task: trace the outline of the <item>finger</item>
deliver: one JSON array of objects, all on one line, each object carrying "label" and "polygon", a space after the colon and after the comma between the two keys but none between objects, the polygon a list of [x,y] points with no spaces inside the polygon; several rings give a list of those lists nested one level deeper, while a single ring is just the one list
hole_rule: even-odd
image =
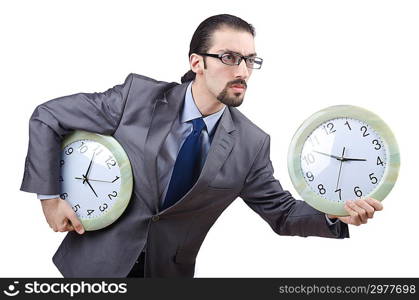
[{"label": "finger", "polygon": [[347,224],[350,224],[351,220],[351,216],[349,215],[350,216],[346,216],[338,217],[339,220]]},{"label": "finger", "polygon": [[50,228],[55,232],[58,232],[59,230],[59,225],[57,223],[53,222],[49,223],[48,223]]},{"label": "finger", "polygon": [[366,210],[358,205],[358,201],[347,201],[347,203],[351,209],[352,209],[357,212],[362,224],[366,224],[368,219],[368,218]]},{"label": "finger", "polygon": [[69,219],[67,219],[65,226],[65,231],[73,231],[75,230]]},{"label": "finger", "polygon": [[66,217],[60,224],[56,227],[58,232],[64,232],[71,231],[72,229],[72,227],[68,219]]},{"label": "finger", "polygon": [[70,231],[68,227],[68,225],[63,225],[65,226],[58,227],[58,232],[65,232]]},{"label": "finger", "polygon": [[334,215],[326,214],[326,216],[330,219],[335,219],[339,217],[335,215]]},{"label": "finger", "polygon": [[348,201],[347,201],[344,206],[345,210],[347,211],[351,218],[350,219],[348,223],[354,225],[359,226],[361,223],[361,221],[357,212],[351,208],[348,204]]},{"label": "finger", "polygon": [[364,200],[360,200],[357,202],[358,206],[360,206],[366,211],[368,218],[373,218],[374,212],[375,212],[375,208],[368,203],[368,202]]},{"label": "finger", "polygon": [[70,221],[72,226],[77,233],[82,234],[84,233],[84,228],[80,221],[71,209],[71,213],[67,216]]},{"label": "finger", "polygon": [[369,203],[372,207],[373,206],[376,211],[380,211],[383,210],[383,204],[379,201],[373,198],[366,198],[365,201]]}]

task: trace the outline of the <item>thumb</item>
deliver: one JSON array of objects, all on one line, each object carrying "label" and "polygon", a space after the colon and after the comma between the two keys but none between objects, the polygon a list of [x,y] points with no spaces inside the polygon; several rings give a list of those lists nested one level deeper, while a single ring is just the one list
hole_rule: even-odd
[{"label": "thumb", "polygon": [[82,234],[85,232],[84,228],[80,221],[72,210],[71,211],[68,215],[67,218],[70,220],[71,224],[77,233]]}]

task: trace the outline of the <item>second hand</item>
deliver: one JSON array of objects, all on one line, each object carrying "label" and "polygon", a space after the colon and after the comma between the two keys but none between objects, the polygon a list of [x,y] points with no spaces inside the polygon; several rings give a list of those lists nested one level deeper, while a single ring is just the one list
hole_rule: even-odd
[{"label": "second hand", "polygon": [[[119,179],[118,175],[115,179],[116,180],[110,181],[100,180],[90,179],[90,178],[87,180],[91,181],[104,182],[108,183],[112,183],[118,179]],[[84,180],[84,179],[79,177],[75,177],[75,179]]]}]

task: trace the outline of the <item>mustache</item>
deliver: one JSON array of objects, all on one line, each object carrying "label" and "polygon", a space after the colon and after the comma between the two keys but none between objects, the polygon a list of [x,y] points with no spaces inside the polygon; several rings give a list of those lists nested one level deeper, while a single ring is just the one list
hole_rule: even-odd
[{"label": "mustache", "polygon": [[236,79],[238,80],[231,81],[227,83],[227,86],[231,86],[237,84],[243,85],[246,89],[247,87],[247,85],[246,81],[241,79]]}]

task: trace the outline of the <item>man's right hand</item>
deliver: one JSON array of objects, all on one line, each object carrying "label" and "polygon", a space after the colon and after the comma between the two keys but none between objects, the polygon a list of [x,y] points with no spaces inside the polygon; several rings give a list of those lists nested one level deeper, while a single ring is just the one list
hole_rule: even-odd
[{"label": "man's right hand", "polygon": [[75,231],[80,234],[84,234],[84,230],[83,226],[71,207],[68,202],[60,198],[53,198],[51,199],[41,200],[41,203],[44,214],[49,225],[55,232],[63,232],[76,230]]}]

